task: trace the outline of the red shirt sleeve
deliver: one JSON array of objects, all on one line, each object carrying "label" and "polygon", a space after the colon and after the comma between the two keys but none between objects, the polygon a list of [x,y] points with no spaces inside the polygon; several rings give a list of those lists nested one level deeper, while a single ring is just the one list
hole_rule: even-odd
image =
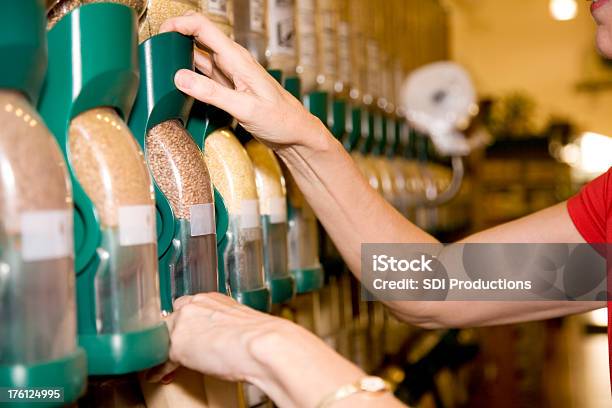
[{"label": "red shirt sleeve", "polygon": [[575,196],[570,199],[567,204],[568,211],[571,218],[576,227],[585,240],[589,243],[607,243],[607,220],[611,204],[608,193],[612,187],[609,186],[612,181],[612,167],[607,172],[597,178],[588,184]]},{"label": "red shirt sleeve", "polygon": [[[612,215],[611,206],[612,204],[608,192],[612,190],[610,184],[612,181],[612,168],[605,173],[588,184],[582,189],[580,193],[570,199],[567,204],[569,214],[579,232],[588,243],[606,243],[612,241],[612,228],[609,228],[608,216]],[[610,375],[612,379],[612,301],[608,297],[608,331],[609,359]],[[609,252],[604,249],[604,253],[607,259],[608,277],[610,277],[611,269],[611,261]],[[608,293],[612,293],[612,280],[608,278]]]}]

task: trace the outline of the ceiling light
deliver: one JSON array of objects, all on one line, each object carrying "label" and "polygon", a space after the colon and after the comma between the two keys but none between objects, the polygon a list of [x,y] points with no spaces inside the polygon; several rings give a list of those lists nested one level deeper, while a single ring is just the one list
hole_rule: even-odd
[{"label": "ceiling light", "polygon": [[576,17],[578,9],[577,5],[576,0],[550,0],[549,6],[549,10],[552,16],[555,20],[562,21],[566,21],[574,19]]}]

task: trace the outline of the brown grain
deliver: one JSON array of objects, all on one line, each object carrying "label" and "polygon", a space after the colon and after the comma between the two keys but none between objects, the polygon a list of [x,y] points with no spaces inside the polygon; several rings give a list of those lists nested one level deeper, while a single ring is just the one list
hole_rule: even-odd
[{"label": "brown grain", "polygon": [[144,13],[147,7],[147,0],[82,0],[82,4],[95,3],[103,3],[101,2],[110,3],[116,3],[125,5],[134,9],[139,17]]},{"label": "brown grain", "polygon": [[226,129],[222,129],[214,132],[206,138],[204,154],[213,184],[219,191],[230,214],[240,214],[241,200],[249,200],[258,199],[255,175],[252,163],[246,151],[232,132]]},{"label": "brown grain", "polygon": [[133,205],[154,205],[154,199],[151,179],[145,163],[143,154],[127,126],[114,110],[107,108],[96,108],[81,114],[72,120],[69,131],[69,159],[78,180],[96,208],[100,217],[101,224],[112,227],[118,225],[118,210],[120,206]]},{"label": "brown grain", "polygon": [[254,166],[257,191],[259,197],[260,211],[262,215],[267,215],[271,214],[270,201],[271,198],[282,198],[286,196],[285,181],[278,161],[272,150],[256,140],[251,140],[246,145],[246,150]]},{"label": "brown grain", "polygon": [[198,204],[213,203],[212,186],[208,170],[201,152],[187,131],[178,120],[169,120],[154,127],[148,132],[146,142],[147,162],[157,184],[168,200],[177,218],[190,219],[190,206]]},{"label": "brown grain", "polygon": [[144,13],[147,5],[147,0],[61,0],[48,12],[47,18],[48,16],[47,28],[51,29],[56,23],[73,10],[83,5],[90,3],[97,3],[101,2],[122,4],[132,8],[136,11],[137,15],[140,16]]},{"label": "brown grain", "polygon": [[146,13],[143,20],[140,22],[139,31],[139,42],[142,42],[151,37],[159,33],[159,29],[163,22],[170,18],[184,15],[188,11],[200,12],[200,5],[198,0],[149,0],[149,2]]},{"label": "brown grain", "polygon": [[11,91],[0,91],[0,147],[0,218],[4,223],[4,227],[8,232],[17,233],[19,228],[19,214],[24,211],[56,209],[69,209],[71,201],[70,187],[67,177],[67,170],[59,148],[54,138],[44,125],[36,112],[21,94]]}]

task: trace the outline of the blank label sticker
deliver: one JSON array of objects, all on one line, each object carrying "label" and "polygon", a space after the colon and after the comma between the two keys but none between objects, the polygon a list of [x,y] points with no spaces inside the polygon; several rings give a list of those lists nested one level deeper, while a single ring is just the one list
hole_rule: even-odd
[{"label": "blank label sticker", "polygon": [[214,206],[211,202],[207,204],[201,204],[190,206],[190,216],[191,236],[200,236],[214,234],[215,232],[215,213]]},{"label": "blank label sticker", "polygon": [[287,210],[286,199],[283,197],[275,197],[269,199],[270,218],[270,222],[273,224],[283,223],[287,221]]},{"label": "blank label sticker", "polygon": [[260,215],[258,205],[258,200],[241,200],[240,219],[240,226],[242,229],[249,228],[256,228],[260,226]]},{"label": "blank label sticker", "polygon": [[130,246],[154,243],[156,239],[155,218],[155,207],[150,205],[136,205],[134,206],[123,206],[119,208],[119,241],[121,246]]},{"label": "blank label sticker", "polygon": [[63,210],[55,210],[53,211],[35,211],[25,212],[21,214],[20,219],[22,238],[22,256],[24,261],[29,262],[62,258],[73,255],[73,220],[71,211]]}]

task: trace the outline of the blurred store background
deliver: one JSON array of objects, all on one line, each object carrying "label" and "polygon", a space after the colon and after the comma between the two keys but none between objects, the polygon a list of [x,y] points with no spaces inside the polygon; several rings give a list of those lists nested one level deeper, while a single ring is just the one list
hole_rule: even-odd
[{"label": "blurred store background", "polygon": [[[287,318],[313,331],[349,360],[391,382],[398,397],[415,408],[595,408],[612,406],[609,377],[606,310],[546,321],[479,329],[426,330],[398,323],[379,302],[367,302],[291,176],[278,158],[226,113],[189,98],[176,88],[172,78],[177,69],[193,67],[194,52],[207,53],[192,37],[157,32],[162,21],[192,11],[202,12],[249,51],[281,84],[320,118],[350,153],[366,178],[398,211],[445,243],[564,201],[612,165],[612,64],[598,55],[588,0],[23,0],[4,3],[0,19],[0,117],[6,122],[0,131],[0,375],[1,387],[64,386],[66,403],[84,407],[271,407],[269,399],[249,385],[223,383],[191,371],[164,387],[139,381],[138,373],[167,361],[169,342],[162,316],[172,312],[174,298],[217,290],[252,308]],[[446,98],[464,112],[451,123],[444,122],[453,115],[415,116],[411,96],[425,111]],[[413,89],[406,79],[418,72],[424,74]],[[26,213],[30,224],[14,225]],[[464,69],[474,84],[465,83]]]}]

